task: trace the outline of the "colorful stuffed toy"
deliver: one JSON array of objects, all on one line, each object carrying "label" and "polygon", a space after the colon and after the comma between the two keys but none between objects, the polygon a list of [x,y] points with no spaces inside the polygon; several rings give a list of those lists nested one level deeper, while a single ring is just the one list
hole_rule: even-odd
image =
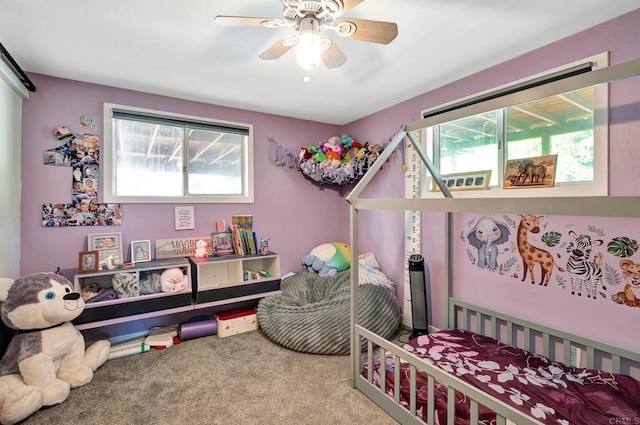
[{"label": "colorful stuffed toy", "polygon": [[65,401],[71,389],[87,384],[92,380],[94,371],[106,361],[110,350],[110,343],[106,340],[97,341],[85,350],[85,342],[82,334],[75,329],[71,321],[81,314],[85,305],[80,293],[74,291],[72,285],[64,276],[51,273],[33,273],[16,280],[0,277],[0,314],[3,321],[8,327],[20,331],[12,339],[0,363],[0,423],[4,425],[20,422],[44,406],[51,406]]},{"label": "colorful stuffed toy", "polygon": [[310,253],[303,258],[303,268],[308,271],[317,273],[321,276],[331,276],[335,275],[339,272],[349,269],[351,258],[349,244],[333,242],[322,244],[312,249]]}]

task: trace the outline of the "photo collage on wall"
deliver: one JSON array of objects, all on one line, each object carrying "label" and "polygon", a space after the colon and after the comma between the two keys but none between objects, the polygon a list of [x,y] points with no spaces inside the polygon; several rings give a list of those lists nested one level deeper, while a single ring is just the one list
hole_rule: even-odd
[{"label": "photo collage on wall", "polygon": [[66,140],[63,144],[55,148],[44,151],[43,158],[44,165],[52,165],[70,167],[72,171],[71,181],[72,203],[44,203],[42,210],[42,227],[89,226],[107,226],[120,225],[122,221],[121,205],[98,203],[99,175],[99,136],[90,134],[73,134],[67,127],[57,127],[52,131],[59,140]]}]

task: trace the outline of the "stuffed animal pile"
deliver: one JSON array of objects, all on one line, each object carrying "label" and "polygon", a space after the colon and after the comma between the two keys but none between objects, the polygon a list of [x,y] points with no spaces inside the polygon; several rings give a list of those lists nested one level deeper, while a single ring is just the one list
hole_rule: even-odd
[{"label": "stuffed animal pile", "polygon": [[0,277],[0,316],[7,326],[18,331],[11,341],[0,363],[0,423],[4,425],[20,422],[44,406],[51,406],[66,400],[72,388],[83,386],[91,381],[95,370],[106,361],[110,350],[110,343],[106,340],[97,341],[85,350],[85,339],[74,327],[71,321],[80,315],[84,308],[84,300],[64,276],[51,273],[33,273],[16,280]]},{"label": "stuffed animal pile", "polygon": [[301,149],[299,156],[300,163],[299,167],[303,173],[318,183],[350,184],[363,175],[371,164],[376,161],[383,149],[380,145],[362,144],[346,134],[340,136],[334,136],[316,145]]}]

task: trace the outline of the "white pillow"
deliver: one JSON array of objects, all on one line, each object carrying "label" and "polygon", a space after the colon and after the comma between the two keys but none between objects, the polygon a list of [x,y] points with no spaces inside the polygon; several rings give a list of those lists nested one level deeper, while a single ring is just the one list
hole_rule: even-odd
[{"label": "white pillow", "polygon": [[358,271],[358,276],[359,284],[371,284],[385,287],[393,289],[394,283],[388,279],[386,275],[380,270],[380,266],[374,254],[370,252],[361,254],[358,257],[359,266]]}]

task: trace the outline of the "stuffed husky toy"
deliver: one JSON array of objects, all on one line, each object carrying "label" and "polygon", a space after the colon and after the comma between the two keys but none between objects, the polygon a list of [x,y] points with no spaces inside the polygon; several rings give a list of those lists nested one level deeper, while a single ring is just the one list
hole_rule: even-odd
[{"label": "stuffed husky toy", "polygon": [[0,316],[7,326],[17,331],[0,362],[0,423],[4,425],[17,423],[43,407],[60,403],[66,400],[71,389],[87,384],[92,380],[94,371],[107,360],[111,344],[105,340],[98,341],[85,350],[85,340],[70,322],[83,312],[84,301],[79,293],[73,291],[71,283],[64,276],[51,273],[34,273],[15,280],[0,277]]}]

